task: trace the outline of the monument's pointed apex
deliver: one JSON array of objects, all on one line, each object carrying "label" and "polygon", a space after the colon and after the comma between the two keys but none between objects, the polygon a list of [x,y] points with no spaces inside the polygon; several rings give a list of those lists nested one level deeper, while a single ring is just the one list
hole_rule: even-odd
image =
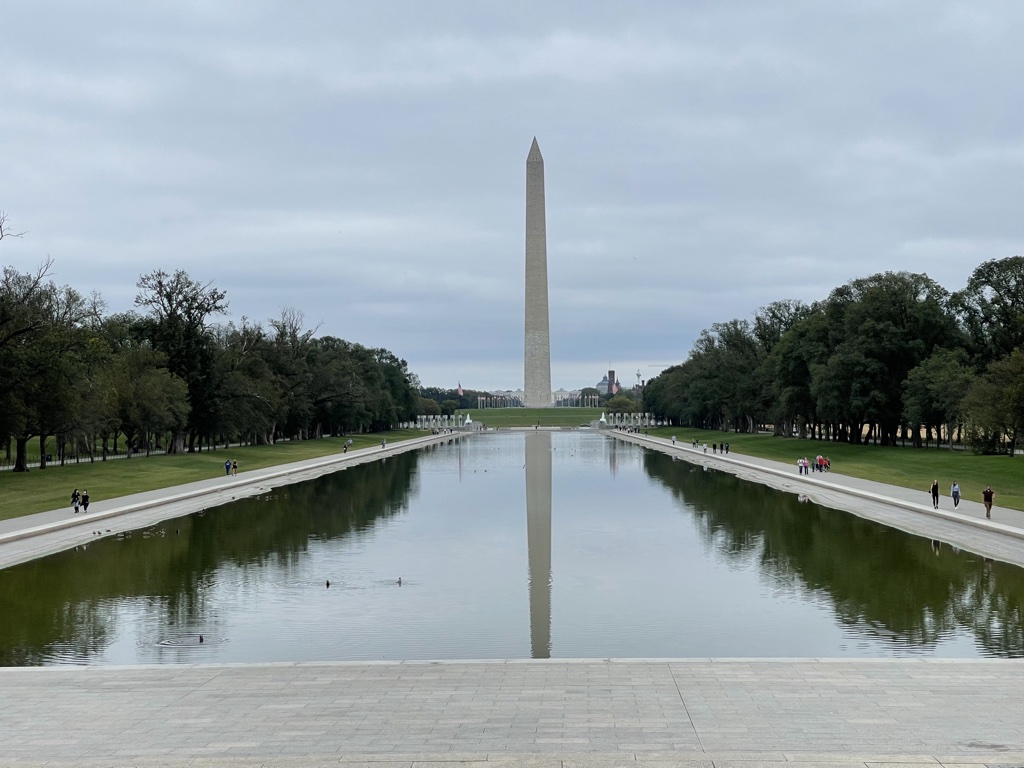
[{"label": "monument's pointed apex", "polygon": [[543,160],[536,137],[534,137],[531,146],[528,156],[528,161],[535,160]]}]

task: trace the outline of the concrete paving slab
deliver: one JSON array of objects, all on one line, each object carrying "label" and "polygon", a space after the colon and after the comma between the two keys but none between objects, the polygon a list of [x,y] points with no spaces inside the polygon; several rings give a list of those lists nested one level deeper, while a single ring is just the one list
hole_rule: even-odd
[{"label": "concrete paving slab", "polygon": [[[574,768],[585,765],[712,763],[716,766],[788,763],[801,768],[892,763],[1024,763],[1024,660],[986,660],[933,663],[925,660],[849,661],[796,660],[782,663],[775,659],[755,662],[669,660],[640,662],[612,661],[525,666],[497,663],[438,665],[430,675],[409,675],[410,665],[310,664],[207,667],[57,668],[0,670],[0,689],[4,692],[0,731],[0,762],[108,760],[111,765],[145,758],[171,764],[178,759],[280,761],[306,757],[312,762],[412,764],[430,762],[440,766],[496,760],[505,768],[525,759],[536,768]],[[516,695],[541,689],[554,701],[566,701],[568,688],[586,688],[591,712],[551,709],[545,697]],[[687,678],[671,697],[655,696],[646,716],[636,706],[664,682]],[[794,693],[818,693],[829,705],[792,708]],[[434,689],[451,690],[462,684],[474,691],[471,701],[448,695],[432,699]],[[347,703],[338,706],[333,686],[321,683],[345,679]],[[635,671],[614,686],[606,684],[612,669]],[[706,715],[691,718],[691,701],[700,700]],[[720,698],[707,694],[722,687],[728,695]],[[532,725],[516,727],[521,718]]]}]

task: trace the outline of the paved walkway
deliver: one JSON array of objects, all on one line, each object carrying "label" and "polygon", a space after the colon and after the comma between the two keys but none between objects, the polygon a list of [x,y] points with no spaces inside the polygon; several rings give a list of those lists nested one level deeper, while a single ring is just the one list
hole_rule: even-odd
[{"label": "paved walkway", "polygon": [[995,559],[1024,567],[1024,511],[994,506],[991,520],[986,519],[983,505],[979,501],[963,500],[955,512],[948,496],[941,498],[939,511],[932,508],[930,496],[925,488],[919,491],[847,476],[834,472],[799,475],[795,465],[733,453],[727,455],[707,453],[679,442],[674,447],[669,439],[612,430],[608,433],[619,439],[678,456],[688,461],[730,473],[749,480],[808,497],[816,503],[849,512],[913,534],[947,543]]},{"label": "paved walkway", "polygon": [[713,766],[717,768],[761,768],[765,766],[884,766],[897,763],[960,765],[1019,765],[1024,762],[1024,661],[947,661],[699,660],[669,661],[561,661],[469,663],[366,663],[19,669],[0,669],[0,765],[319,766],[371,762],[380,768],[430,762],[436,765],[523,765],[531,768]]}]

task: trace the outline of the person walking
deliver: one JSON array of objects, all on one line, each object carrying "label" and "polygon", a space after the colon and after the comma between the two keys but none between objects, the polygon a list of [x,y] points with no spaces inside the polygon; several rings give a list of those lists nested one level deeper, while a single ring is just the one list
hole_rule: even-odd
[{"label": "person walking", "polygon": [[226,460],[224,464],[225,472],[225,476],[229,476],[231,472],[231,460]]},{"label": "person walking", "polygon": [[238,464],[237,460],[232,460],[231,465],[231,475],[233,476],[237,475]]},{"label": "person walking", "polygon": [[994,492],[991,487],[992,486],[988,484],[982,493],[984,506],[986,511],[986,518],[991,519],[991,512],[994,496]]},{"label": "person walking", "polygon": [[951,487],[951,497],[953,501],[954,505],[954,509],[957,509],[960,501],[961,492],[958,482],[954,480]]},{"label": "person walking", "polygon": [[673,435],[671,437],[671,442],[674,447],[676,443],[676,437],[677,436]]},{"label": "person walking", "polygon": [[87,513],[89,507],[90,501],[90,497],[89,493],[87,489],[83,489],[81,496],[81,500],[82,508],[83,513]]},{"label": "person walking", "polygon": [[71,502],[75,515],[79,512],[81,497],[79,490],[76,487],[71,494]]},{"label": "person walking", "polygon": [[937,479],[935,479],[931,487],[930,492],[932,499],[934,509],[939,509],[939,485]]}]

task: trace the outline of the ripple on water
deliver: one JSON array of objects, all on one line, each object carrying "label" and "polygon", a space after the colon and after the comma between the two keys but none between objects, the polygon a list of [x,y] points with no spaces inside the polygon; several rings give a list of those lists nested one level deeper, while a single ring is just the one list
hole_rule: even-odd
[{"label": "ripple on water", "polygon": [[208,635],[204,633],[184,633],[174,636],[165,638],[157,642],[156,645],[163,647],[181,648],[196,647],[203,645],[219,645],[227,642],[227,638]]},{"label": "ripple on water", "polygon": [[[325,588],[328,578],[316,578],[318,579],[302,578],[280,579],[268,579],[267,582],[278,589],[284,590],[318,588],[321,589]],[[331,578],[329,578],[330,588],[348,589],[353,587],[347,580]]]}]

